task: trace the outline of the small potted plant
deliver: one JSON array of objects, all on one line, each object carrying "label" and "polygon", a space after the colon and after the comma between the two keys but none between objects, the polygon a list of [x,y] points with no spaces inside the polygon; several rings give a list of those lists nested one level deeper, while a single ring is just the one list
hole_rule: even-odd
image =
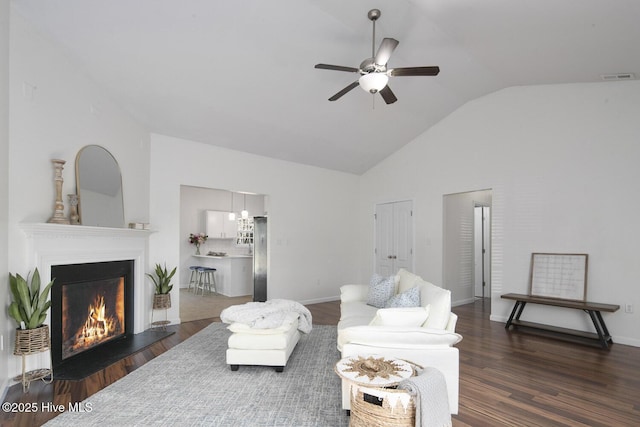
[{"label": "small potted plant", "polygon": [[10,287],[13,300],[9,307],[9,314],[17,322],[16,339],[14,354],[19,355],[35,353],[49,348],[49,326],[43,324],[47,315],[47,311],[51,305],[49,297],[50,290],[53,284],[53,280],[40,292],[41,279],[36,267],[29,284],[29,274],[26,279],[18,274],[9,276]]},{"label": "small potted plant", "polygon": [[200,245],[204,243],[208,239],[208,235],[207,235],[203,233],[190,233],[189,240],[190,243],[196,245],[196,255],[200,255]]},{"label": "small potted plant", "polygon": [[163,309],[172,307],[171,306],[170,292],[174,286],[170,283],[173,276],[175,275],[177,267],[175,267],[169,272],[166,266],[162,267],[160,264],[156,264],[154,272],[155,272],[155,276],[151,274],[146,274],[154,282],[155,290],[153,308],[156,309]]}]

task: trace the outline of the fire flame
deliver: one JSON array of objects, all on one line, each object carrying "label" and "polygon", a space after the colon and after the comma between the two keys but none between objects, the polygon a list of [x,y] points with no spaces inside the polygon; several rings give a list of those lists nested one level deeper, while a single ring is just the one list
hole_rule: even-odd
[{"label": "fire flame", "polygon": [[110,335],[115,331],[117,322],[115,318],[106,315],[106,308],[104,302],[104,296],[99,295],[88,308],[88,316],[83,326],[78,330],[76,343],[73,346],[74,349],[85,347],[101,340]]}]

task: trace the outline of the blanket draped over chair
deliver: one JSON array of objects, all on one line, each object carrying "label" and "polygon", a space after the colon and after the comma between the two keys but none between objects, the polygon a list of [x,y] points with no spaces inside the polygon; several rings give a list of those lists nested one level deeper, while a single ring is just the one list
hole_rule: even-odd
[{"label": "blanket draped over chair", "polygon": [[309,310],[301,304],[295,301],[282,299],[275,299],[264,302],[250,302],[240,305],[230,306],[222,311],[220,317],[222,322],[227,323],[241,323],[257,329],[272,329],[280,327],[283,323],[288,314],[293,312],[299,314],[298,325],[298,329],[304,333],[309,333],[312,329],[312,316]]}]

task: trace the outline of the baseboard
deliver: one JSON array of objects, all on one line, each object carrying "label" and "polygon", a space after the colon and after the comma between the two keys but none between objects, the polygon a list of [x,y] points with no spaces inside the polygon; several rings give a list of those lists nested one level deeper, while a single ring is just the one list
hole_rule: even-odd
[{"label": "baseboard", "polygon": [[614,343],[615,344],[619,344],[631,346],[636,347],[640,347],[640,340],[633,338],[617,336],[613,336],[612,339]]},{"label": "baseboard", "polygon": [[[640,340],[633,338],[621,336],[612,336],[612,341],[613,339],[614,344],[618,344],[627,345],[635,347],[640,347]],[[504,323],[506,324],[508,317],[502,316],[491,315],[489,320]]]},{"label": "baseboard", "polygon": [[2,395],[0,401],[5,402],[6,396],[10,385],[8,379],[6,379],[2,382],[0,390],[2,390]]},{"label": "baseboard", "polygon": [[500,322],[502,323],[506,323],[508,319],[508,317],[495,315],[491,314],[489,319],[492,321]]},{"label": "baseboard", "polygon": [[326,297],[307,300],[299,301],[299,303],[304,305],[322,303],[326,302],[339,301],[341,297],[337,296],[332,296],[330,297]]},{"label": "baseboard", "polygon": [[458,306],[472,303],[476,301],[476,298],[474,297],[472,298],[466,299],[453,302],[451,303],[452,307],[454,307]]}]

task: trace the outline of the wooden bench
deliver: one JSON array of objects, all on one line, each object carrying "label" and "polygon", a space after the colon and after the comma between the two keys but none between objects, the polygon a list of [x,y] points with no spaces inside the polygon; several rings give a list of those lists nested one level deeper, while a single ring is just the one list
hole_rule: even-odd
[{"label": "wooden bench", "polygon": [[[510,316],[505,326],[506,330],[513,325],[515,329],[522,327],[537,330],[544,331],[553,336],[572,341],[589,344],[599,344],[602,348],[607,349],[609,342],[613,343],[612,338],[608,330],[602,317],[601,312],[614,312],[619,309],[619,305],[596,303],[535,296],[520,294],[510,293],[501,295],[501,298],[516,301]],[[538,304],[565,308],[582,310],[589,315],[595,327],[596,333],[592,333],[519,320],[526,303]]]}]

